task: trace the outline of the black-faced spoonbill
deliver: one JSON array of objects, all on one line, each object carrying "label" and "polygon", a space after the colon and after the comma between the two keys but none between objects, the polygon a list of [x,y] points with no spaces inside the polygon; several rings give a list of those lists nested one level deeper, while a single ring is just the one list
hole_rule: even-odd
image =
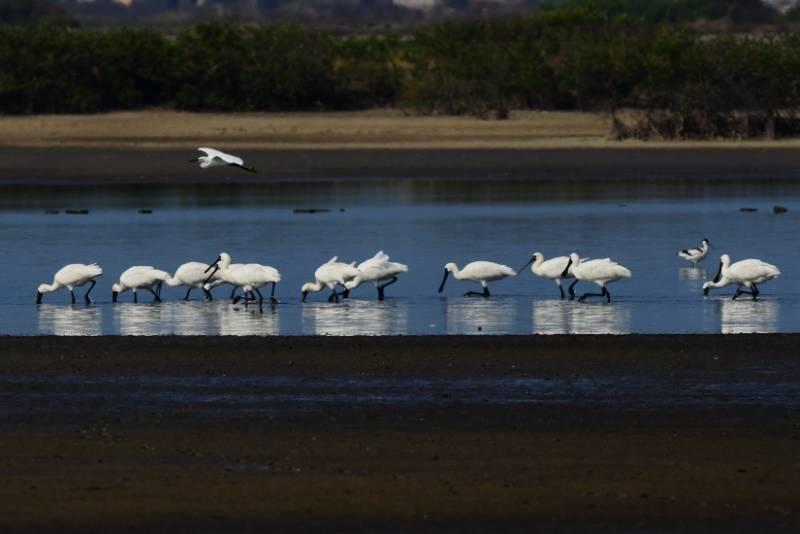
[{"label": "black-faced spoonbill", "polygon": [[512,268],[498,263],[487,261],[475,261],[466,265],[463,269],[459,269],[455,263],[449,263],[444,266],[444,275],[438,290],[439,294],[443,291],[448,275],[452,272],[454,277],[459,280],[468,280],[478,282],[483,286],[483,293],[468,291],[464,296],[475,296],[490,297],[488,282],[500,280],[517,274]]},{"label": "black-faced spoonbill", "polygon": [[326,287],[332,291],[327,302],[339,302],[339,295],[336,291],[337,285],[341,285],[347,292],[346,283],[355,279],[360,274],[354,263],[349,264],[338,262],[338,257],[333,257],[327,262],[317,268],[314,274],[315,278],[315,282],[306,283],[301,287],[302,297],[302,302],[305,302],[308,294],[311,293],[321,292]]},{"label": "black-faced spoonbill", "polygon": [[570,269],[573,276],[580,281],[586,281],[594,283],[602,289],[602,292],[598,294],[588,293],[583,294],[579,299],[582,303],[587,297],[594,296],[607,297],[607,302],[611,303],[611,296],[605,285],[624,278],[629,278],[633,275],[630,270],[608,258],[584,261],[574,252],[570,254],[570,259],[567,267],[562,273],[563,276],[569,274]]},{"label": "black-faced spoonbill", "polygon": [[[247,304],[248,293],[255,299],[254,291],[258,296],[259,306],[263,305],[263,297],[259,288],[272,283],[270,299],[274,305],[279,302],[275,295],[276,284],[282,279],[278,270],[273,267],[254,263],[246,264],[231,264],[231,256],[223,251],[206,271],[211,271],[206,281],[206,290],[217,272],[221,275],[222,280],[240,288],[244,294],[245,304]],[[235,298],[234,303],[238,302],[239,298]]]},{"label": "black-faced spoonbill", "polygon": [[[567,280],[574,277],[569,267],[569,256],[558,256],[545,261],[543,253],[535,252],[532,256],[528,263],[526,263],[520,271],[521,271],[531,263],[531,271],[537,276],[553,280],[558,287],[560,292],[560,297],[563,299],[565,295],[561,283],[562,278]],[[575,297],[574,289],[577,279],[568,286],[568,291],[571,299]],[[566,271],[566,276],[563,276]]]},{"label": "black-faced spoonbill", "polygon": [[96,283],[95,279],[103,274],[102,268],[94,264],[70,264],[63,267],[55,273],[53,284],[41,284],[37,290],[37,304],[41,304],[43,294],[55,291],[65,286],[70,292],[73,305],[76,299],[73,291],[75,287],[80,287],[91,281],[91,284],[84,296],[85,302],[90,304],[91,300],[89,296]]},{"label": "black-faced spoonbill", "polygon": [[384,300],[384,289],[398,280],[397,275],[408,271],[408,267],[403,264],[389,261],[389,256],[382,251],[380,251],[371,258],[366,260],[357,266],[358,274],[355,278],[345,283],[346,292],[345,297],[352,290],[364,283],[372,282],[377,289],[378,295],[378,300]]},{"label": "black-faced spoonbill", "polygon": [[156,269],[151,266],[133,266],[122,273],[118,283],[113,284],[112,289],[112,302],[116,303],[119,295],[128,290],[132,290],[134,303],[138,303],[137,289],[145,289],[154,295],[154,302],[160,302],[160,291],[163,282],[169,278],[169,274],[162,270]]},{"label": "black-faced spoonbill", "polygon": [[[733,297],[734,301],[743,293],[750,294],[755,301],[760,292],[757,285],[778,277],[781,273],[778,268],[759,259],[745,259],[732,264],[730,258],[726,253],[720,257],[720,267],[713,281],[703,283],[703,294],[708,295],[710,288],[718,288],[733,284],[737,284],[737,289]],[[742,286],[749,289],[743,291]]]},{"label": "black-faced spoonbill", "polygon": [[695,266],[708,255],[710,244],[708,239],[704,238],[701,242],[701,247],[697,248],[690,248],[682,250],[677,253],[678,256],[690,262]]},{"label": "black-faced spoonbill", "polygon": [[207,168],[221,166],[233,166],[251,172],[258,172],[254,167],[245,166],[242,158],[211,148],[205,147],[199,147],[197,150],[205,154],[189,161],[191,163],[199,162],[200,167],[204,169]]},{"label": "black-faced spoonbill", "polygon": [[[225,282],[219,274],[215,273],[210,280],[208,275],[209,265],[201,262],[187,262],[178,267],[174,275],[164,281],[168,286],[173,287],[186,286],[188,287],[184,300],[189,300],[192,289],[197,288],[202,289],[207,300],[214,300],[209,289]],[[203,286],[208,285],[208,288]]]}]

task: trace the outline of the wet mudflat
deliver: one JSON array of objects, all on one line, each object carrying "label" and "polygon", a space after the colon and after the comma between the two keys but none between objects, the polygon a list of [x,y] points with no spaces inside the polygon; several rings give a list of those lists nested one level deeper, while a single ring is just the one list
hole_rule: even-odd
[{"label": "wet mudflat", "polygon": [[504,530],[537,527],[568,531],[594,530],[791,531],[798,527],[797,457],[799,452],[797,335],[727,336],[322,337],[223,337],[97,338],[37,337],[0,339],[0,361],[7,371],[0,382],[2,437],[0,441],[1,521],[3,528],[206,530],[283,528],[418,529]]}]

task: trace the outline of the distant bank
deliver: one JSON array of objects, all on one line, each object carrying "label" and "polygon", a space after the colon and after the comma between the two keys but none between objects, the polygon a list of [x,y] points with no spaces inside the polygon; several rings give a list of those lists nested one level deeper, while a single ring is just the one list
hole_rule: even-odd
[{"label": "distant bank", "polygon": [[[730,174],[730,178],[795,177],[794,169],[800,169],[800,139],[782,141],[622,142],[609,140],[610,123],[602,114],[553,112],[519,112],[502,121],[465,117],[409,116],[393,109],[346,113],[206,114],[154,111],[99,114],[0,117],[0,183],[149,183],[237,181],[269,181],[279,179],[407,178],[516,179],[637,179],[657,176],[702,177],[704,169]],[[204,172],[187,163],[197,146],[209,146],[237,151],[261,171],[255,175],[216,169]]]}]

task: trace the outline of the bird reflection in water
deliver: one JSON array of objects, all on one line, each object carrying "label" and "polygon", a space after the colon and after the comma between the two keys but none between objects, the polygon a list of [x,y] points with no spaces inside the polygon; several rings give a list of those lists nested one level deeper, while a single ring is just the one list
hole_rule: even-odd
[{"label": "bird reflection in water", "polygon": [[211,306],[216,316],[216,321],[219,326],[219,334],[241,336],[249,335],[268,336],[279,335],[280,327],[278,307],[266,303],[260,311],[258,304],[247,306],[241,303],[234,305],[224,301],[216,302]]},{"label": "bird reflection in water", "polygon": [[628,303],[617,303],[610,305],[603,303],[580,304],[558,300],[535,300],[532,305],[532,333],[538,334],[626,334],[631,332],[632,305]]},{"label": "bird reflection in water", "polygon": [[733,300],[727,299],[719,300],[720,310],[721,332],[726,334],[747,333],[771,333],[778,332],[779,328],[780,302],[773,300],[761,300],[757,301],[745,300]]},{"label": "bird reflection in water", "polygon": [[363,300],[348,300],[341,304],[317,303],[307,303],[302,310],[302,330],[304,334],[349,336],[354,335],[404,335],[408,333],[408,302],[400,300],[371,301]]},{"label": "bird reflection in water", "polygon": [[69,306],[50,304],[41,304],[37,307],[38,313],[38,333],[44,335],[85,336],[97,336],[102,335],[102,310],[95,306]]},{"label": "bird reflection in water", "polygon": [[156,303],[137,304],[125,302],[114,305],[113,310],[114,325],[120,335],[168,335],[173,333],[172,322],[170,316],[169,307]]},{"label": "bird reflection in water", "polygon": [[447,334],[454,335],[465,334],[469,335],[486,334],[508,334],[513,333],[516,313],[514,298],[495,297],[490,299],[450,298],[447,303]]},{"label": "bird reflection in water", "polygon": [[680,280],[698,280],[705,281],[707,278],[707,274],[705,269],[696,267],[683,267],[678,270]]}]

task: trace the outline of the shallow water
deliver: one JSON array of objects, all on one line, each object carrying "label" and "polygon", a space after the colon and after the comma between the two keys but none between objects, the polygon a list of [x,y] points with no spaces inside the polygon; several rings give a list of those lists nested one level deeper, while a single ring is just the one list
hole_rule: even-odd
[{"label": "shallow water", "polygon": [[[791,271],[800,254],[795,237],[800,217],[800,188],[783,183],[759,182],[757,188],[718,184],[709,176],[709,182],[614,184],[604,189],[595,184],[555,186],[521,182],[398,181],[277,183],[268,185],[46,189],[5,187],[0,202],[0,245],[5,253],[0,269],[5,286],[0,297],[0,334],[125,335],[191,334],[228,335],[478,334],[800,332],[800,277]],[[215,302],[181,301],[186,289],[164,287],[160,305],[145,296],[134,306],[127,293],[113,306],[109,286],[130,265],[153,265],[171,272],[184,261],[212,261],[220,251],[228,251],[236,262],[259,262],[277,267],[284,276],[277,290],[280,306],[230,305],[227,286],[215,289]],[[548,257],[574,251],[592,258],[612,257],[633,271],[633,278],[609,285],[613,303],[560,301],[556,286],[525,271],[518,277],[491,284],[491,299],[463,297],[464,292],[479,286],[450,278],[443,294],[436,294],[444,263],[488,259],[520,268],[536,250]],[[315,268],[336,254],[344,261],[362,261],[382,249],[411,269],[387,290],[387,301],[376,302],[374,287],[362,286],[343,304],[328,304],[325,294],[311,295],[307,304],[300,303],[300,285],[312,279]],[[778,265],[784,275],[762,286],[761,301],[731,301],[732,287],[702,297],[702,282],[716,273],[718,255],[725,252],[735,260],[753,256]],[[45,304],[34,305],[36,287],[66,263],[97,261],[106,271],[92,294],[97,304],[71,306],[66,291],[45,295]],[[675,256],[676,250],[696,245],[706,236],[716,248],[697,270]],[[292,208],[312,206],[332,209],[324,213],[296,214]],[[86,215],[65,215],[65,208],[89,208]],[[787,206],[788,213],[773,215],[772,205]],[[597,289],[583,283],[577,286],[578,293]],[[755,213],[739,212],[741,206],[759,208]],[[152,214],[139,214],[138,208],[152,208]],[[54,207],[60,214],[44,214]]]}]

